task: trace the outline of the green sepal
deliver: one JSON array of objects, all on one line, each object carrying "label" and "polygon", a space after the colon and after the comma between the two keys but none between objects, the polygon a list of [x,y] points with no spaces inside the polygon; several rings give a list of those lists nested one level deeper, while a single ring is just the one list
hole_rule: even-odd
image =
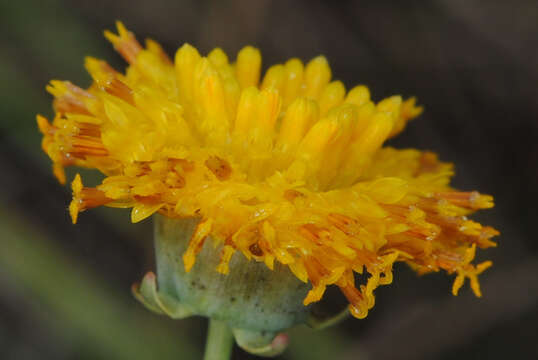
[{"label": "green sepal", "polygon": [[154,312],[160,314],[164,314],[174,319],[181,319],[195,314],[193,310],[188,306],[181,303],[172,297],[157,290],[157,283],[155,274],[152,272],[148,272],[144,277],[140,284],[134,284],[132,287],[132,291],[135,298],[141,302],[145,307]]},{"label": "green sepal", "polygon": [[350,314],[348,307],[346,307],[342,310],[334,314],[330,314],[326,313],[316,312],[316,307],[313,307],[313,311],[309,313],[309,315],[306,321],[306,325],[316,330],[321,330],[326,328],[337,324],[347,318]]},{"label": "green sepal", "polygon": [[287,335],[283,334],[276,335],[276,334],[272,332],[247,330],[234,328],[232,331],[239,347],[248,352],[255,355],[265,357],[273,357],[281,354],[286,348],[288,344],[288,340]]}]

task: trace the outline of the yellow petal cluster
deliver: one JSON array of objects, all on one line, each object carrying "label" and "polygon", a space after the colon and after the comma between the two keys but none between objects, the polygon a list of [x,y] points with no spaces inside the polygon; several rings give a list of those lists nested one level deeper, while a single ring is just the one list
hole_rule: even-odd
[{"label": "yellow petal cluster", "polygon": [[[285,264],[300,280],[311,283],[312,289],[304,300],[305,305],[320,300],[328,284],[338,286],[350,302],[350,311],[355,317],[364,318],[374,303],[374,291],[377,286],[392,283],[392,265],[398,261],[406,262],[420,273],[443,270],[458,274],[453,289],[456,294],[466,278],[470,278],[475,295],[481,296],[476,276],[491,264],[471,265],[477,247],[484,248],[496,245],[490,240],[498,231],[467,219],[475,210],[493,207],[492,197],[474,192],[459,192],[448,185],[454,170],[450,164],[440,162],[433,153],[382,147],[385,141],[403,130],[407,122],[421,113],[413,98],[405,100],[396,95],[374,103],[367,87],[361,84],[347,91],[341,81],[333,80],[328,61],[321,55],[304,64],[297,58],[270,67],[262,74],[262,58],[259,50],[249,46],[242,49],[232,62],[219,47],[204,57],[192,45],[184,44],[171,60],[156,42],[148,40],[144,48],[122,24],[118,22],[118,34],[104,33],[129,65],[125,73],[118,72],[101,60],[87,57],[85,65],[94,82],[87,90],[66,81],[51,81],[47,89],[54,97],[55,119],[51,122],[38,115],[38,124],[44,136],[43,148],[54,162],[54,173],[63,184],[66,180],[63,167],[74,165],[98,170],[106,176],[98,187],[85,187],[78,175],[72,183],[73,197],[70,212],[74,223],[81,211],[101,205],[132,208],[132,222],[138,222],[157,212],[172,218],[199,217],[200,222],[183,257],[187,271],[195,264],[197,253],[208,236],[221,245],[221,259],[216,271],[224,274],[234,270],[227,265],[233,256],[245,256],[273,268],[275,261]],[[363,274],[364,284],[357,284],[355,274]]]}]

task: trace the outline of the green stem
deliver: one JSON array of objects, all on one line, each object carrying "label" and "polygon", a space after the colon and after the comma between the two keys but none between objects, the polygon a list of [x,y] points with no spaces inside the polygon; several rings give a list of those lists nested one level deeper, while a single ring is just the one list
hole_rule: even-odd
[{"label": "green stem", "polygon": [[210,318],[208,333],[206,341],[204,360],[226,360],[230,359],[232,349],[234,341],[233,335],[228,325],[224,322]]}]

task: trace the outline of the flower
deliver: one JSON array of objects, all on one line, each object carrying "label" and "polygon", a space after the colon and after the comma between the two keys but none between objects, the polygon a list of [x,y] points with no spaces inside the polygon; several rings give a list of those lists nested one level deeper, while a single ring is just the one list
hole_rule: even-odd
[{"label": "flower", "polygon": [[[351,315],[363,319],[374,304],[374,289],[392,282],[392,267],[395,262],[405,262],[420,274],[441,270],[457,274],[453,289],[455,295],[467,277],[475,294],[481,296],[477,276],[492,263],[472,264],[476,249],[496,246],[490,239],[499,232],[468,219],[468,214],[494,206],[492,197],[475,192],[460,192],[450,187],[449,182],[453,174],[453,165],[439,161],[435,154],[411,149],[400,150],[382,146],[385,141],[401,132],[409,121],[423,112],[413,98],[405,100],[396,95],[374,103],[366,86],[360,85],[347,91],[341,81],[331,81],[331,69],[322,55],[304,64],[295,58],[269,68],[261,80],[261,56],[259,50],[249,46],[242,48],[233,64],[219,47],[204,57],[190,44],[183,45],[171,60],[156,42],[148,39],[144,48],[122,24],[117,23],[118,35],[106,31],[105,36],[129,64],[125,74],[115,70],[104,61],[88,57],[84,63],[94,82],[87,90],[66,81],[51,81],[47,89],[54,97],[55,118],[51,124],[44,116],[36,116],[43,136],[43,148],[53,161],[53,171],[60,182],[65,183],[64,167],[74,165],[98,170],[106,176],[97,187],[86,187],[78,174],[72,184],[73,198],[69,210],[74,224],[80,211],[99,206],[132,208],[131,221],[138,222],[157,212],[170,219],[200,218],[183,256],[185,271],[191,270],[208,235],[222,246],[216,271],[223,274],[230,273],[230,260],[239,252],[249,260],[261,262],[272,270],[277,262],[288,267],[295,276],[312,287],[304,299],[305,305],[321,300],[327,285],[337,285],[348,300]],[[366,284],[356,285],[354,274],[365,272]]]}]

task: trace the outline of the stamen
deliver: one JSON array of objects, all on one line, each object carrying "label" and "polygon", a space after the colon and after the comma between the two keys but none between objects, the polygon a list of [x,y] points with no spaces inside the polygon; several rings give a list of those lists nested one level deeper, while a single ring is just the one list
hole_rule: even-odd
[{"label": "stamen", "polygon": [[235,252],[235,250],[232,246],[228,245],[224,245],[221,251],[220,257],[220,261],[216,269],[217,271],[218,272],[225,275],[229,273],[229,263],[231,259],[231,258]]},{"label": "stamen", "polygon": [[78,217],[78,213],[86,210],[92,208],[104,205],[109,203],[113,201],[112,199],[106,197],[104,192],[101,191],[96,188],[89,188],[83,186],[81,178],[78,173],[72,183],[73,199],[69,207],[69,211],[74,225],[77,221]]},{"label": "stamen", "polygon": [[125,27],[122,22],[118,21],[117,20],[116,24],[118,35],[115,34],[105,29],[104,36],[112,43],[114,47],[128,63],[133,64],[136,62],[136,58],[138,54],[143,49],[140,43],[136,39],[133,33],[129,32]]},{"label": "stamen", "polygon": [[67,81],[58,81],[54,80],[45,88],[48,92],[55,96],[55,99],[53,104],[57,113],[77,113],[79,114],[92,115],[86,104],[86,100],[96,98],[91,94]]},{"label": "stamen", "polygon": [[189,272],[192,268],[195,262],[196,256],[201,250],[203,246],[205,240],[210,233],[213,225],[213,220],[210,218],[201,221],[197,226],[192,236],[187,249],[183,256],[184,267],[186,272]]}]

